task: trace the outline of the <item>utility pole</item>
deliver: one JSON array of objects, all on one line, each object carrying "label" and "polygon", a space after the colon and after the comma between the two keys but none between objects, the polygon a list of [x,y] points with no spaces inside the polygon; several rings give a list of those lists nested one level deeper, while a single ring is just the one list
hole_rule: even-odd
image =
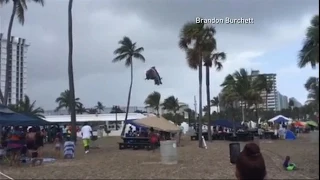
[{"label": "utility pole", "polygon": [[195,118],[196,122],[198,120],[197,113],[197,105],[196,96],[194,96],[194,104]]},{"label": "utility pole", "polygon": [[246,121],[245,120],[244,106],[244,105],[243,103],[241,107],[242,115],[242,122]]}]

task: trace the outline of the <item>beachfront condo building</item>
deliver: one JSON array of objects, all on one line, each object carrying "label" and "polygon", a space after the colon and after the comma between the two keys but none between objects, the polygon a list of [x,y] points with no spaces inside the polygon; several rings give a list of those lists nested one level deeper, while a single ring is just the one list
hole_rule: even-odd
[{"label": "beachfront condo building", "polygon": [[[27,81],[27,69],[26,56],[29,45],[27,44],[25,39],[12,36],[10,40],[12,47],[9,53],[9,69],[6,69],[7,57],[7,53],[6,48],[7,40],[4,35],[5,34],[0,33],[0,86],[2,93],[4,93],[5,83],[5,79],[8,78],[9,82],[9,91],[8,104],[15,104],[24,98],[25,93],[26,95]],[[9,71],[9,75],[10,76],[6,77],[6,71]]]}]

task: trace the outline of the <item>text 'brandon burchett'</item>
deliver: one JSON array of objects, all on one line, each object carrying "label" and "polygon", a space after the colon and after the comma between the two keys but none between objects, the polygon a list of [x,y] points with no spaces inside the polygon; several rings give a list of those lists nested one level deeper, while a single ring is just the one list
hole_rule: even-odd
[{"label": "text 'brandon burchett'", "polygon": [[254,24],[254,19],[252,18],[245,18],[239,17],[241,18],[232,18],[228,17],[224,18],[204,18],[196,17],[195,21],[196,21],[197,25],[198,23],[211,24]]}]

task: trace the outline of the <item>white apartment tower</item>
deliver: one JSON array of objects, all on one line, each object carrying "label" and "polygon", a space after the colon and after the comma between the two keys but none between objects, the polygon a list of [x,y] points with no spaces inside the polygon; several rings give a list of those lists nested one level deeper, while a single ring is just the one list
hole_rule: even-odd
[{"label": "white apartment tower", "polygon": [[[270,73],[268,74],[261,74],[262,75],[266,76],[268,82],[272,83],[272,85],[270,93],[268,93],[266,97],[266,91],[262,91],[260,95],[262,97],[263,101],[263,103],[258,106],[266,110],[277,110],[279,106],[278,97],[277,87],[276,78],[276,74]],[[261,73],[257,70],[252,70],[251,72],[251,76],[255,76],[259,75]],[[266,102],[267,100],[267,104]]]},{"label": "white apartment tower", "polygon": [[[10,73],[8,78],[9,80],[9,91],[8,104],[15,104],[24,98],[25,93],[26,95],[27,81],[27,69],[26,56],[27,50],[29,45],[27,44],[25,39],[14,37],[12,36],[10,40],[12,44],[12,48],[10,54],[10,58],[9,62],[10,70],[9,68]],[[7,40],[1,32],[0,34],[0,85],[2,93],[4,93],[6,74],[6,59],[7,61],[6,46]]]}]

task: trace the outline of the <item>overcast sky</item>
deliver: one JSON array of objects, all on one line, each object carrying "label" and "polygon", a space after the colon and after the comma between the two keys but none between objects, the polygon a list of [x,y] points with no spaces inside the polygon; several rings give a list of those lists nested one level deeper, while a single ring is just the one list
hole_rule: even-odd
[{"label": "overcast sky", "polygon": [[[226,75],[240,68],[257,69],[264,73],[277,73],[277,81],[278,89],[281,93],[290,97],[294,97],[303,103],[306,99],[307,93],[303,86],[308,77],[316,75],[317,71],[309,68],[301,69],[297,68],[297,54],[301,46],[306,29],[312,16],[318,13],[319,1],[315,0],[219,0],[169,0],[76,0],[74,4],[73,12],[74,42],[74,64],[76,95],[86,107],[94,106],[98,100],[107,106],[118,105],[125,106],[130,79],[130,69],[125,67],[123,62],[115,64],[111,62],[114,57],[113,52],[118,46],[118,41],[124,36],[130,37],[137,45],[145,48],[144,55],[146,59],[145,63],[134,61],[134,81],[131,106],[142,106],[147,95],[153,91],[159,91],[162,95],[162,99],[170,95],[178,97],[180,101],[193,105],[193,96],[198,94],[198,87],[197,72],[189,69],[186,63],[185,54],[177,46],[180,27],[188,21],[195,21],[195,17],[214,18],[254,18],[254,24],[244,25],[238,25],[214,24],[217,31],[218,50],[227,53],[227,58],[222,71],[218,72],[211,70],[211,95],[216,96],[220,90],[220,85]],[[29,3],[28,10],[25,14],[26,21],[23,27],[15,21],[13,28],[12,35],[24,38],[31,44],[27,55],[28,67],[28,81],[27,94],[41,106],[47,110],[56,108],[55,100],[61,92],[68,88],[67,63],[68,48],[67,23],[67,0],[47,0],[44,8],[37,4]],[[145,70],[155,65],[163,79],[163,85],[156,87],[152,81],[145,81]],[[6,34],[12,3],[0,8],[1,24],[0,31]],[[205,89],[202,97],[205,99]]]}]

